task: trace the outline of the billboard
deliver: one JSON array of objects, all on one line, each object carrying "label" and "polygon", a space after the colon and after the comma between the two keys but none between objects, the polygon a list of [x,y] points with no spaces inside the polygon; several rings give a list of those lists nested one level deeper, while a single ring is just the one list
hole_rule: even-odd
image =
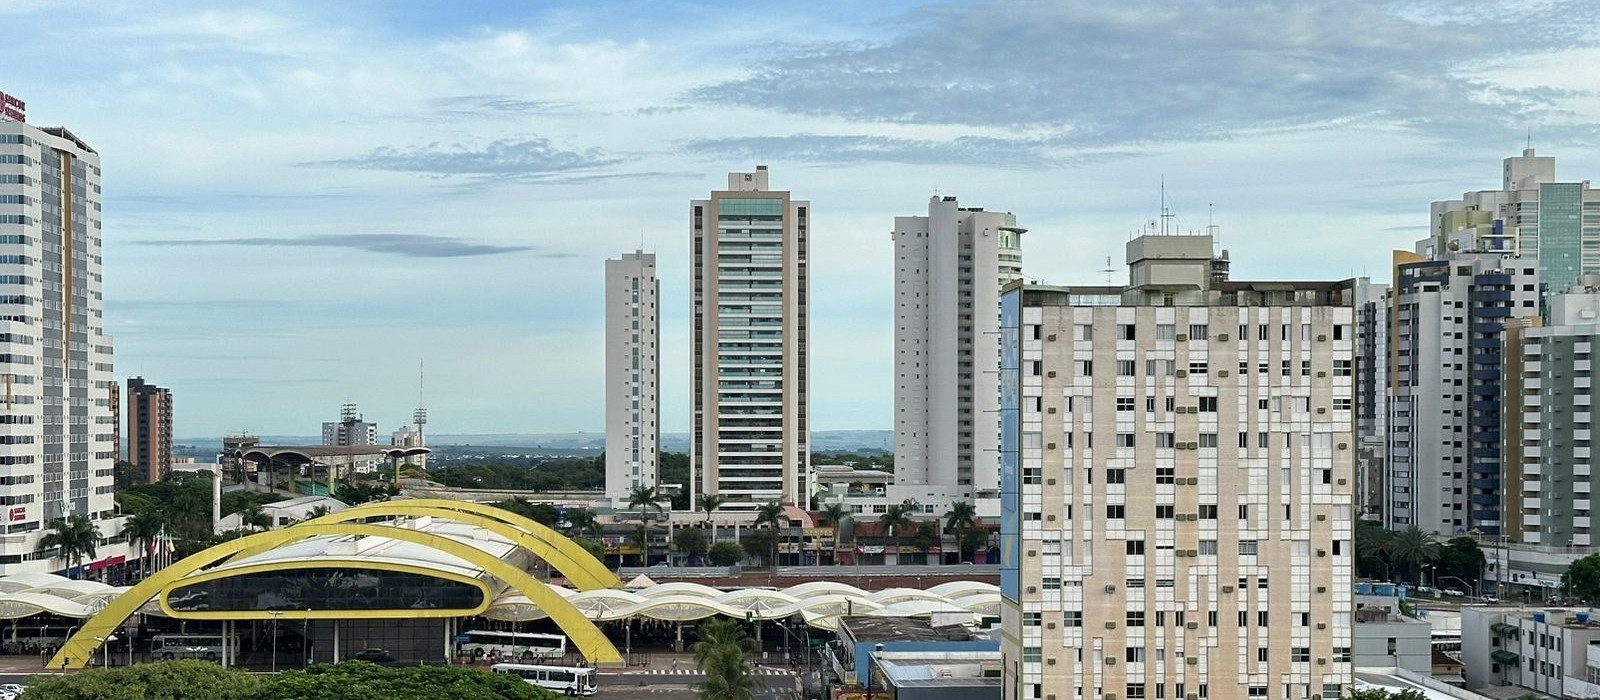
[{"label": "billboard", "polygon": [[0,91],[0,118],[18,121],[25,121],[25,102],[16,97]]}]

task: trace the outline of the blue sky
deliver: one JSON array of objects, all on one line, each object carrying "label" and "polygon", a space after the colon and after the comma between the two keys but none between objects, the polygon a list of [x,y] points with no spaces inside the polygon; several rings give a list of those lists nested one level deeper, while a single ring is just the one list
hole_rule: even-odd
[{"label": "blue sky", "polygon": [[110,0],[0,0],[7,37],[0,89],[27,99],[31,123],[68,125],[104,157],[107,328],[115,337],[117,371],[174,388],[180,436],[237,431],[308,435],[348,401],[390,430],[416,405],[418,361],[425,361],[433,430],[444,433],[602,430],[599,282],[603,259],[639,245],[658,252],[664,292],[664,428],[683,431],[687,420],[687,201],[721,185],[726,172],[768,163],[774,183],[814,202],[813,425],[819,429],[888,428],[892,408],[891,217],[921,213],[935,192],[1020,216],[1027,277],[1061,283],[1101,281],[1107,255],[1120,267],[1124,240],[1157,214],[1162,178],[1182,228],[1203,228],[1211,204],[1238,277],[1383,278],[1389,248],[1408,248],[1427,224],[1427,202],[1498,184],[1499,160],[1520,150],[1528,132],[1566,180],[1600,176],[1600,40],[1591,3],[1563,1],[1009,2],[337,2],[200,3]]}]

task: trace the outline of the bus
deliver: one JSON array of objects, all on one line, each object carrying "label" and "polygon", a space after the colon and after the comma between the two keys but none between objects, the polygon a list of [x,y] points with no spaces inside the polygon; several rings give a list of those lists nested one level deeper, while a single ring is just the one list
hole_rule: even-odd
[{"label": "bus", "polygon": [[476,658],[493,655],[503,658],[530,659],[557,659],[565,656],[567,649],[567,638],[560,634],[534,633],[476,630],[468,630],[461,635],[460,651]]},{"label": "bus", "polygon": [[217,662],[223,658],[225,641],[229,649],[229,666],[238,658],[239,639],[237,636],[225,640],[224,636],[219,634],[162,634],[152,637],[151,650],[154,658],[165,660],[180,659],[199,659]]},{"label": "bus", "polygon": [[582,668],[506,663],[491,665],[491,672],[519,676],[526,683],[571,696],[584,695],[594,695],[597,691],[597,676],[594,668]]}]

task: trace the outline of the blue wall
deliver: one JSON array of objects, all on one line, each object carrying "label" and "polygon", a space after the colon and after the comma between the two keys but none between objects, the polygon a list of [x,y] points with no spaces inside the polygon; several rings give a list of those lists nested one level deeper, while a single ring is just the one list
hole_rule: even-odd
[{"label": "blue wall", "polygon": [[953,641],[890,642],[857,643],[855,647],[855,670],[858,684],[864,687],[867,677],[869,655],[875,651],[878,644],[882,644],[884,652],[951,652],[998,651],[1001,643],[997,640]]}]

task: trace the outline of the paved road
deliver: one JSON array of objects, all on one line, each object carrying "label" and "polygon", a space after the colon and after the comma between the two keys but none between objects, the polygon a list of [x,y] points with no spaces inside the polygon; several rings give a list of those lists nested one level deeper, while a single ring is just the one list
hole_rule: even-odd
[{"label": "paved road", "polygon": [[[694,685],[704,682],[705,676],[696,670],[682,669],[675,671],[668,669],[652,669],[648,670],[634,670],[612,673],[603,671],[598,679],[599,687],[596,697],[605,700],[670,700],[662,695],[690,698],[694,696]],[[793,697],[796,691],[796,679],[794,675],[783,669],[761,668],[758,673],[765,686],[755,692],[756,700],[786,700]]]}]

